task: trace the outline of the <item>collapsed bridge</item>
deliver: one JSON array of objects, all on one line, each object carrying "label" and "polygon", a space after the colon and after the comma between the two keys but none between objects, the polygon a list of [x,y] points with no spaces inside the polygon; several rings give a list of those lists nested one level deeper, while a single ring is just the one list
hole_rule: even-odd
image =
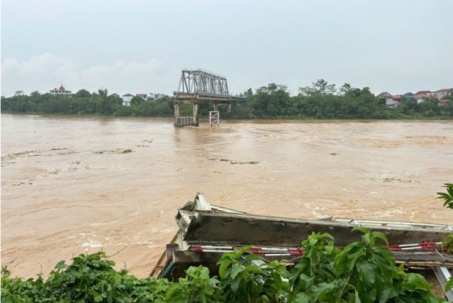
[{"label": "collapsed bridge", "polygon": [[[210,124],[218,123],[218,104],[228,104],[228,112],[230,112],[233,103],[244,100],[241,98],[230,95],[226,77],[201,69],[184,69],[182,72],[179,84],[178,91],[174,91],[174,111],[175,115],[174,122],[175,126],[185,126],[190,125],[195,126],[199,126],[198,113],[199,102],[211,102],[214,104],[214,108],[212,112],[210,112]],[[180,116],[180,104],[188,104],[192,105],[192,116]]]}]

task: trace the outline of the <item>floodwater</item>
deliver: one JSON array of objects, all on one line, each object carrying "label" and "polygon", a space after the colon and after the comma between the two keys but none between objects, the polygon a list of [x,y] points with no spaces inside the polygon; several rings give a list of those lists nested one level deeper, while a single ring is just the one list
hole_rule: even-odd
[{"label": "floodwater", "polygon": [[444,208],[435,193],[444,190],[443,183],[453,182],[453,121],[245,121],[225,122],[218,128],[210,128],[206,123],[197,128],[173,128],[172,119],[129,118],[61,117],[1,115],[2,163],[2,266],[7,265],[14,275],[32,278],[42,271],[46,276],[59,260],[68,260],[81,253],[103,250],[117,263],[118,268],[125,267],[140,278],[147,276],[177,229],[174,219],[178,208],[194,198],[197,192],[202,192],[210,203],[259,214],[308,219],[329,216],[453,224],[453,212]]}]

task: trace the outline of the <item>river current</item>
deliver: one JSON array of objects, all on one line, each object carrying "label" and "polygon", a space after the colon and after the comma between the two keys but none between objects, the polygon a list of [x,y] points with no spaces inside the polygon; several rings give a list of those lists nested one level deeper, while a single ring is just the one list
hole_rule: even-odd
[{"label": "river current", "polygon": [[61,260],[68,260],[79,254],[103,250],[121,267],[140,277],[146,277],[177,230],[174,218],[178,209],[202,191],[210,203],[252,213],[295,218],[310,219],[332,216],[360,219],[374,219],[449,224],[453,224],[453,212],[444,208],[435,193],[444,190],[443,183],[453,183],[453,121],[225,121],[217,128],[210,128],[206,122],[197,127],[174,128],[171,119],[149,118],[115,118],[12,115],[1,114],[2,194],[1,216],[2,242],[2,266],[8,265],[14,276],[34,277],[41,272],[46,275]]}]

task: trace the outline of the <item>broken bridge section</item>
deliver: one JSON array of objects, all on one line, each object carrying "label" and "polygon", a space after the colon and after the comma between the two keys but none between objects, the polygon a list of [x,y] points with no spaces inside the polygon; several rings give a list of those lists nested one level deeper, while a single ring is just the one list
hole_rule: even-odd
[{"label": "broken bridge section", "polygon": [[[243,101],[243,98],[236,97],[229,94],[227,81],[226,77],[201,69],[184,69],[182,72],[179,84],[178,91],[174,91],[174,111],[175,117],[174,122],[175,126],[199,126],[198,111],[199,102],[211,102],[215,105],[213,111],[218,112],[218,104],[228,104],[228,112],[231,111],[232,104],[239,101]],[[180,116],[180,104],[188,104],[192,105],[192,116]]]}]

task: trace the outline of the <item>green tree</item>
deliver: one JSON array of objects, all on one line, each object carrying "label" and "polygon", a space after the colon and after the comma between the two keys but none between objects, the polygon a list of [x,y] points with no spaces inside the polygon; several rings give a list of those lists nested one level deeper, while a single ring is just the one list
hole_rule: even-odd
[{"label": "green tree", "polygon": [[417,114],[420,110],[420,106],[417,101],[417,100],[413,98],[411,98],[401,101],[400,105],[398,108],[398,109],[402,114],[410,116]]},{"label": "green tree", "polygon": [[11,98],[7,98],[3,96],[1,98],[1,110],[2,112],[6,112],[11,111],[12,106],[13,102]]},{"label": "green tree", "polygon": [[424,99],[424,100],[420,105],[420,110],[422,114],[426,117],[432,117],[437,116],[439,110],[438,101],[437,99],[430,98],[428,99]]},{"label": "green tree", "polygon": [[130,104],[132,105],[130,106],[138,107],[146,102],[145,101],[143,98],[136,96],[134,96],[131,100]]},{"label": "green tree", "polygon": [[91,97],[91,93],[85,89],[83,89],[79,90],[75,95],[74,93],[74,97],[77,99],[82,98],[89,98]]},{"label": "green tree", "polygon": [[352,88],[352,86],[348,83],[344,83],[343,85],[338,92],[340,94],[338,95],[342,95],[344,96],[348,94]]},{"label": "green tree", "polygon": [[23,96],[16,96],[12,97],[12,105],[11,107],[12,111],[21,113],[25,113],[31,111],[32,105],[31,107],[30,97],[25,95],[21,95]]},{"label": "green tree", "polygon": [[90,100],[96,104],[96,112],[97,114],[106,115],[110,115],[114,113],[116,109],[119,105],[117,102],[119,97],[118,98],[116,94],[112,97],[108,95],[108,90],[106,89],[99,89],[97,93],[93,93],[91,96]]},{"label": "green tree", "polygon": [[299,93],[304,96],[312,96],[318,94],[324,95],[327,94],[334,94],[336,91],[335,84],[328,84],[328,82],[323,79],[318,79],[316,82],[312,83],[312,87],[303,87],[299,88]]},{"label": "green tree", "polygon": [[286,115],[291,114],[293,108],[292,104],[291,99],[285,85],[279,85],[272,83],[267,86],[260,87],[257,91],[253,96],[252,101],[252,112],[254,116],[259,117],[281,117]]},{"label": "green tree", "polygon": [[446,117],[453,118],[453,100],[450,99],[453,99],[453,96],[448,96],[452,98],[446,100],[450,100],[444,105],[439,106],[439,114],[442,116]]}]

